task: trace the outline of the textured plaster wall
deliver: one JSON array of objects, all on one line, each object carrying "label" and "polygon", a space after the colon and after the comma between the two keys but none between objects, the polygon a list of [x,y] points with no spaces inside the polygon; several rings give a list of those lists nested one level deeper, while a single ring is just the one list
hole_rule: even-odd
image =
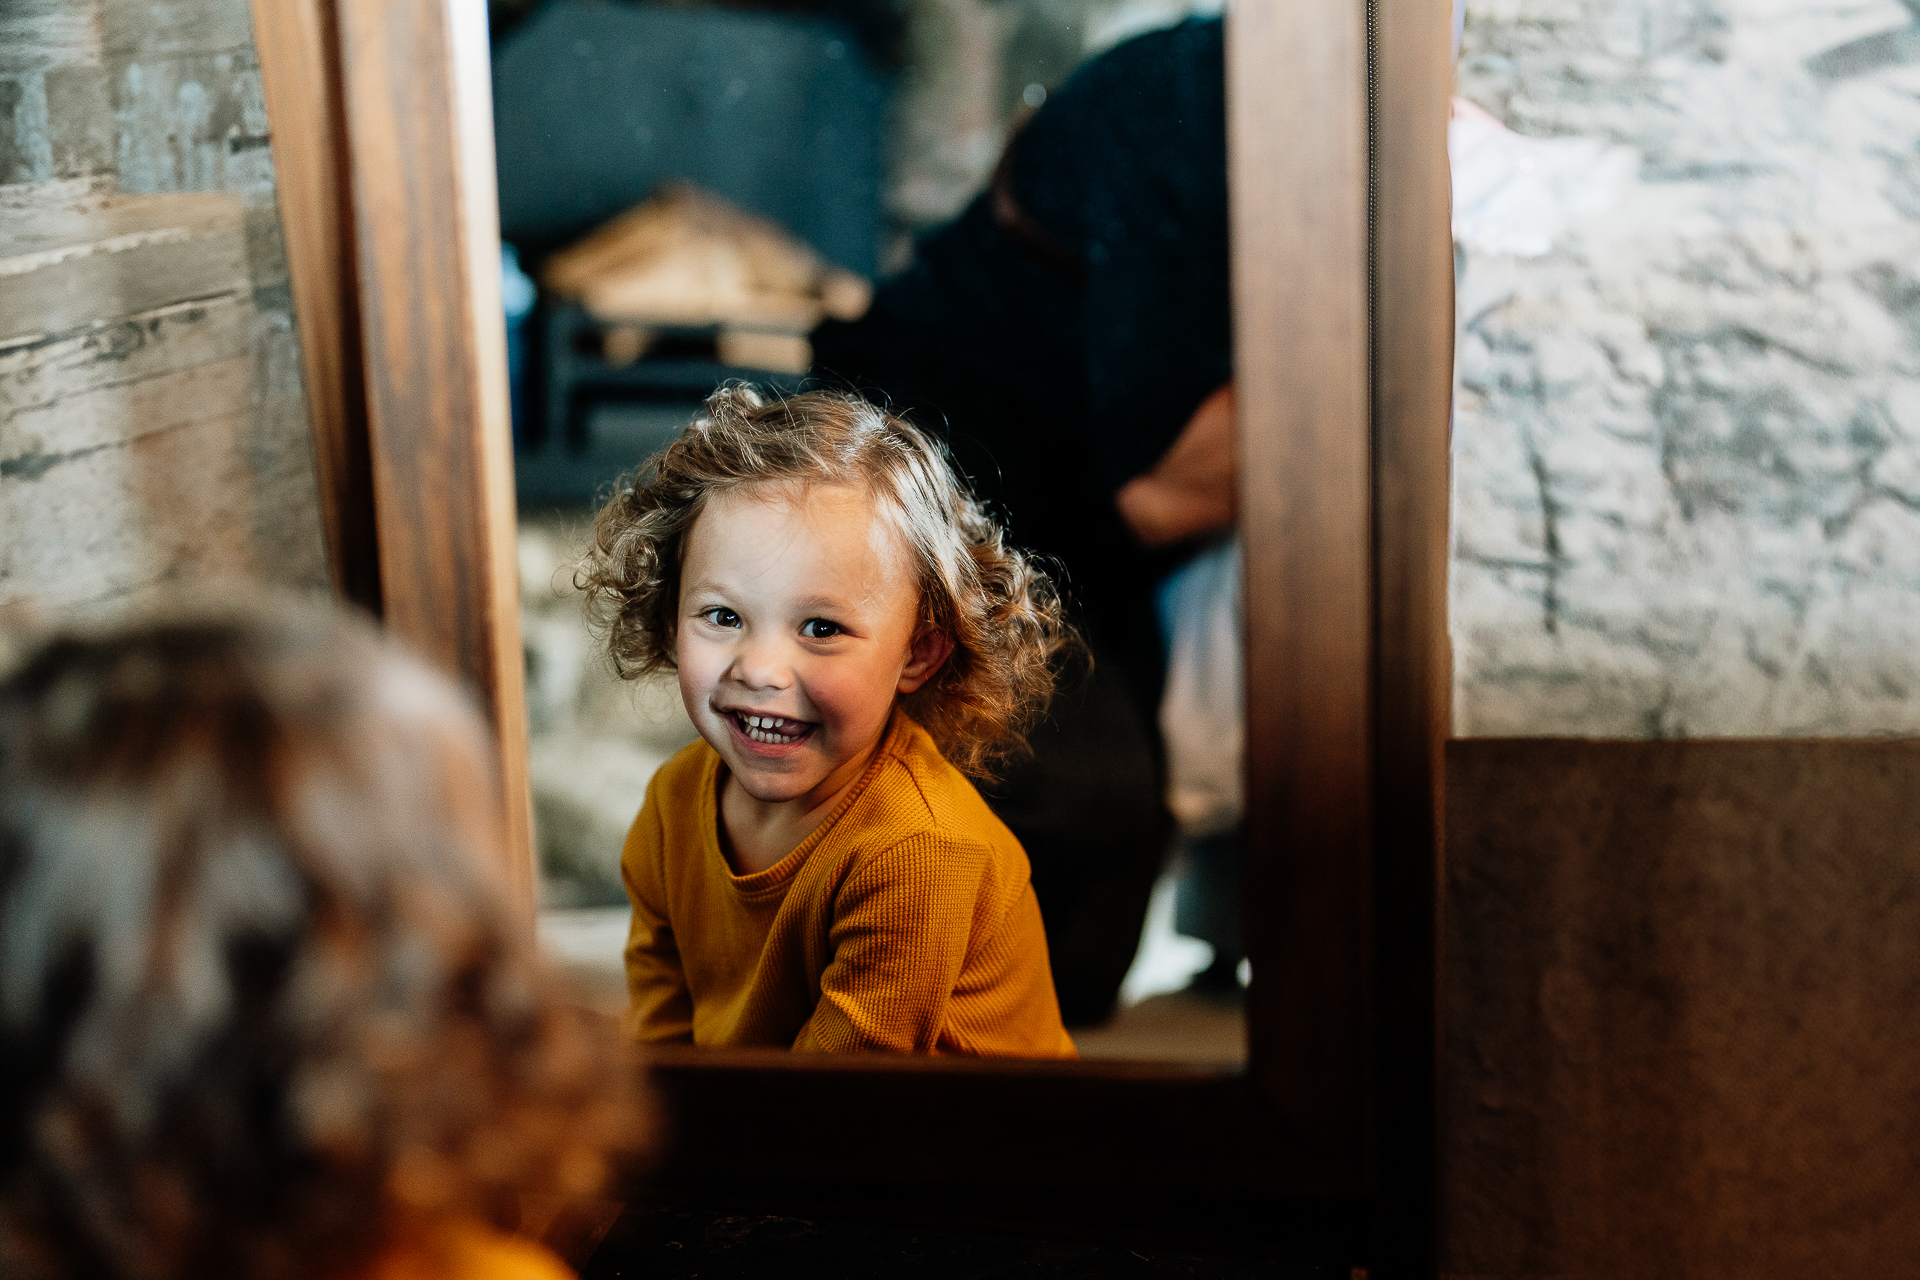
[{"label": "textured plaster wall", "polygon": [[5,0],[0,5],[0,607],[45,613],[131,604],[173,585],[243,577],[319,589],[327,581],[311,450],[258,70],[246,0]]},{"label": "textured plaster wall", "polygon": [[1920,25],[1897,0],[1469,0],[1460,91],[1524,135],[1593,138],[1632,150],[1625,184],[1572,215],[1548,253],[1530,257],[1461,250],[1453,601],[1457,730],[1464,735],[1846,735],[1920,732],[1920,62]]}]

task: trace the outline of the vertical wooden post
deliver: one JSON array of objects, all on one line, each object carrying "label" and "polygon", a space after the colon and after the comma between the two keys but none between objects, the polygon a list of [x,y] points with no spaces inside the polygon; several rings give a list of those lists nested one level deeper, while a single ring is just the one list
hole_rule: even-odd
[{"label": "vertical wooden post", "polygon": [[308,402],[329,567],[336,595],[378,616],[382,607],[372,473],[363,369],[345,111],[337,32],[331,0],[252,0],[252,17],[270,123],[275,174]]},{"label": "vertical wooden post", "polygon": [[1437,928],[1442,760],[1451,679],[1446,638],[1447,434],[1451,392],[1452,288],[1446,124],[1450,76],[1445,0],[1344,0],[1315,4],[1274,1],[1236,6],[1229,23],[1229,120],[1248,669],[1247,903],[1253,972],[1249,1021],[1255,1080],[1268,1100],[1377,1200],[1380,1274],[1431,1274],[1436,1233]]},{"label": "vertical wooden post", "polygon": [[1454,317],[1447,122],[1452,83],[1450,8],[1445,0],[1375,0],[1374,77],[1373,389],[1375,600],[1375,829],[1378,1057],[1378,1270],[1389,1275],[1433,1275],[1438,1264],[1439,913],[1442,866],[1444,743],[1450,731],[1451,662],[1446,619],[1449,524],[1449,449]]},{"label": "vertical wooden post", "polygon": [[1261,1092],[1357,1186],[1370,1176],[1372,1051],[1373,593],[1368,296],[1368,137],[1365,0],[1260,0],[1235,6],[1229,17],[1227,67],[1236,385],[1241,418],[1240,503],[1245,572],[1247,739],[1245,898],[1253,979],[1249,994],[1250,1065]]},{"label": "vertical wooden post", "polygon": [[[484,1],[480,0],[255,0],[265,78],[269,87],[302,342],[309,348],[309,392],[338,405],[327,412],[347,424],[346,469],[351,474],[354,429],[364,421],[377,568],[378,610],[391,632],[478,690],[497,734],[513,883],[530,906],[534,887],[523,660],[519,639],[517,555]],[[363,572],[344,593],[353,596],[370,578]]]}]

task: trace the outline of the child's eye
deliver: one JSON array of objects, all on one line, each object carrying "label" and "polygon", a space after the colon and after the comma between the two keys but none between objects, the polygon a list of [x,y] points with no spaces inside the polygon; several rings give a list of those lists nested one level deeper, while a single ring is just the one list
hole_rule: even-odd
[{"label": "child's eye", "polygon": [[701,616],[714,625],[727,628],[734,628],[740,626],[740,619],[734,611],[723,607],[715,607],[702,611]]},{"label": "child's eye", "polygon": [[816,639],[826,639],[842,634],[843,629],[837,624],[827,620],[815,618],[802,623],[801,633],[805,638]]}]

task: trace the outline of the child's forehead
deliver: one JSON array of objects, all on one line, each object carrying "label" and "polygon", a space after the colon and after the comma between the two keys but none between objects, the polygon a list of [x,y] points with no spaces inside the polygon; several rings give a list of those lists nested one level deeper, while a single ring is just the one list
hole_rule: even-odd
[{"label": "child's forehead", "polygon": [[861,480],[822,479],[794,479],[747,482],[722,491],[717,497],[722,502],[768,507],[780,511],[842,518],[852,515],[866,516],[877,515],[882,505],[871,485]]},{"label": "child's forehead", "polygon": [[856,482],[824,481],[769,481],[737,486],[714,494],[694,526],[692,542],[727,558],[782,559],[794,552],[824,554],[835,560],[857,559],[870,562],[873,568],[890,573],[910,574],[907,544],[892,507],[868,485]]}]

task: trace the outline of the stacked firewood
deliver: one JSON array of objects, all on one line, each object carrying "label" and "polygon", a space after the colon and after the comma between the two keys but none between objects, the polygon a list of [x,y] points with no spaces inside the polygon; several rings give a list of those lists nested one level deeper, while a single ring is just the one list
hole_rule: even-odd
[{"label": "stacked firewood", "polygon": [[614,364],[627,364],[643,356],[665,330],[714,330],[718,358],[727,365],[805,373],[812,359],[806,334],[825,317],[854,319],[866,311],[872,290],[865,278],[832,265],[782,229],[692,185],[669,184],[641,204],[606,223],[549,260],[542,278],[549,291],[576,300],[604,326],[604,356]]}]

